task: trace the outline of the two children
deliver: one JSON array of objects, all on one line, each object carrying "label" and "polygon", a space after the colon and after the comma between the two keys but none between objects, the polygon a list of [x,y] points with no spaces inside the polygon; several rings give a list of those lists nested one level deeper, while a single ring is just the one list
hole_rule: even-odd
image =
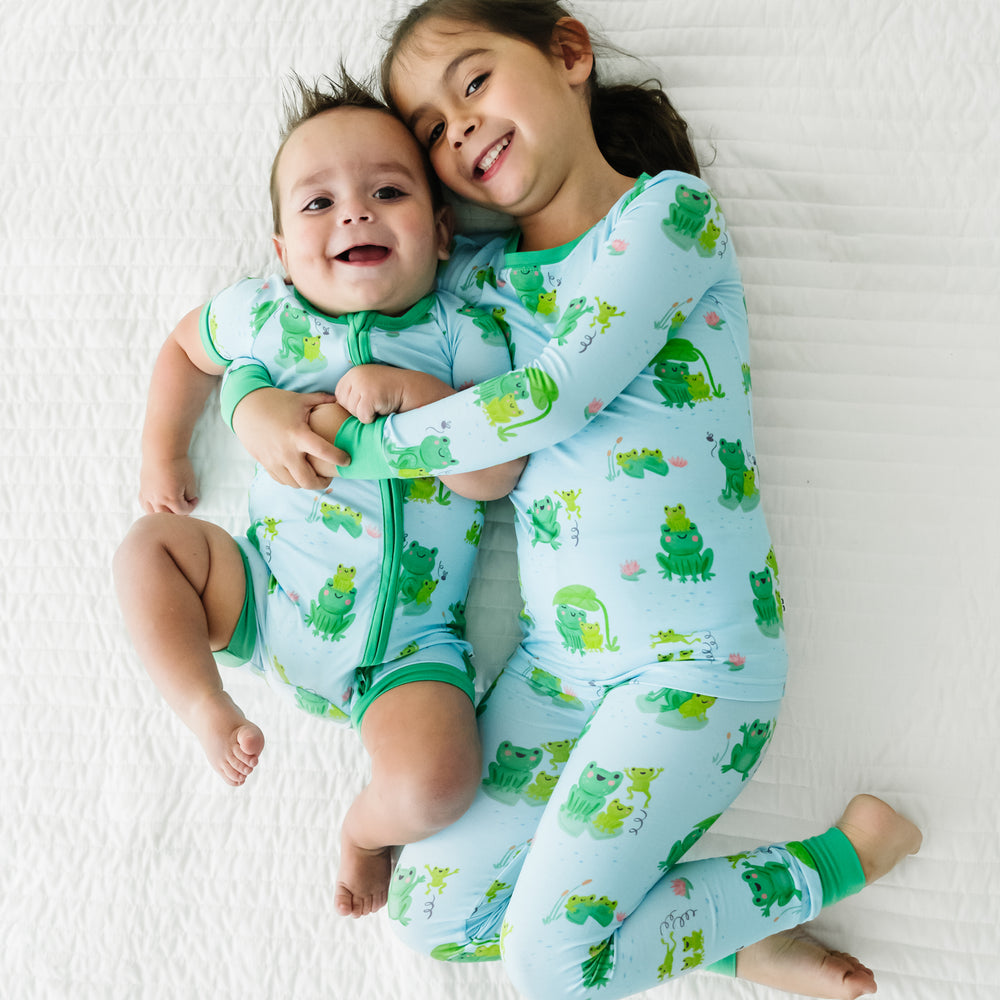
[{"label": "two children", "polygon": [[[304,491],[280,484],[258,469],[250,488],[248,537],[236,539],[212,523],[181,516],[192,508],[193,480],[187,454],[193,426],[218,376],[227,371],[223,401],[266,383],[299,390],[331,389],[350,366],[372,361],[415,369],[402,380],[394,405],[408,409],[510,368],[506,339],[483,337],[460,299],[433,291],[438,262],[448,256],[452,220],[420,149],[402,123],[350,81],[326,91],[303,88],[271,170],[276,250],[287,275],[240,281],[183,318],[167,340],[153,371],[144,430],[141,499],[149,514],[134,525],[115,556],[116,583],[127,626],[148,673],[174,711],[196,733],[212,765],[230,785],[242,784],[259,761],[265,737],[224,692],[217,663],[246,664],[269,677],[309,713],[352,722],[372,757],[372,777],[345,817],[336,901],[338,912],[360,916],[383,904],[389,877],[389,847],[428,836],[465,810],[479,780],[480,756],[473,708],[474,674],[463,634],[464,602],[479,536],[482,500],[508,493],[524,464],[518,460],[486,472],[434,480],[420,451],[408,457],[407,479],[391,484],[338,482],[336,490]],[[330,396],[311,395],[313,427],[336,426],[344,414]],[[436,456],[446,452],[448,438],[440,433],[425,444]]]}]

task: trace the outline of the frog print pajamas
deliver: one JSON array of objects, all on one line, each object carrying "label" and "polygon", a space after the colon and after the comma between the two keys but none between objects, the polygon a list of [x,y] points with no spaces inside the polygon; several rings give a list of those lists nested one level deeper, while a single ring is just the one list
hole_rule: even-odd
[{"label": "frog print pajamas", "polygon": [[418,411],[343,426],[336,442],[353,454],[347,476],[380,479],[407,475],[394,456],[421,443],[427,428],[449,424],[448,469],[459,473],[531,454],[513,498],[518,540],[524,638],[479,708],[484,767],[482,792],[453,827],[403,850],[400,866],[456,868],[448,893],[398,930],[405,941],[444,960],[465,961],[500,951],[513,982],[532,996],[623,997],[728,957],[747,944],[809,919],[831,898],[830,852],[785,844],[748,852],[741,865],[726,858],[687,862],[684,855],[737,796],[760,764],[775,727],[787,672],[780,581],[765,517],[753,431],[747,312],[730,232],[714,195],[699,178],[672,171],[640,177],[603,220],[567,246],[520,253],[517,232],[481,242],[460,239],[443,282],[468,289],[476,306],[488,315],[503,310],[519,369]]},{"label": "frog print pajamas", "polygon": [[[250,529],[238,542],[244,559],[248,595],[240,630],[220,662],[249,665],[310,713],[358,725],[365,709],[381,692],[412,680],[442,680],[475,695],[469,648],[463,639],[465,599],[482,522],[480,505],[450,492],[424,468],[440,464],[447,448],[443,433],[413,452],[406,479],[384,483],[351,482],[338,478],[323,492],[280,486],[258,467],[249,489]],[[351,365],[375,361],[425,371],[454,386],[501,374],[511,366],[506,342],[486,339],[467,314],[465,303],[444,292],[427,295],[403,316],[390,317],[371,312],[332,317],[319,313],[277,274],[265,279],[246,279],[221,292],[206,307],[202,317],[202,339],[211,357],[227,367],[221,398],[228,416],[246,393],[265,384],[304,391],[331,390]]]}]

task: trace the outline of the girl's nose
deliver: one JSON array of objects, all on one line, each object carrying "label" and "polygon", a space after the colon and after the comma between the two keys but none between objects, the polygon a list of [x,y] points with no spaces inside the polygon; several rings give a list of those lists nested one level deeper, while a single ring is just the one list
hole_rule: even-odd
[{"label": "girl's nose", "polygon": [[457,150],[462,146],[463,142],[471,136],[475,132],[476,126],[474,122],[468,122],[465,126],[453,139],[453,148]]}]

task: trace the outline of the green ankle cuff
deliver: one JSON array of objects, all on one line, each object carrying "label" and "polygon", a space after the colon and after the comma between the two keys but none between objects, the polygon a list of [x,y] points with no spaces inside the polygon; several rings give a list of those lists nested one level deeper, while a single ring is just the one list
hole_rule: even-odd
[{"label": "green ankle cuff", "polygon": [[865,885],[865,876],[859,859],[848,837],[839,828],[833,827],[824,834],[798,842],[787,844],[789,851],[800,860],[817,870],[823,890],[823,904],[824,908],[860,891]]},{"label": "green ankle cuff", "polygon": [[736,953],[733,954],[712,964],[704,967],[704,971],[707,971],[732,978],[736,978]]}]

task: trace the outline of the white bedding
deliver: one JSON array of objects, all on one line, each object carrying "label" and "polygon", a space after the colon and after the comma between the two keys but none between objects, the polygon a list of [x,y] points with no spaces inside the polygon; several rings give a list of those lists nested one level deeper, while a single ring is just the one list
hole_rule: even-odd
[{"label": "white bedding", "polygon": [[[0,281],[6,381],[0,404],[3,468],[0,490],[0,998],[222,997],[515,1000],[499,965],[449,967],[411,954],[394,940],[384,914],[354,924],[331,911],[341,815],[366,776],[357,738],[287,707],[259,683],[232,674],[229,687],[269,738],[261,766],[244,789],[229,789],[208,769],[194,740],[158,698],[129,647],[111,588],[109,560],[134,516],[144,390],[156,351],[174,321],[220,286],[270,265],[266,187],[284,74],[367,68],[378,49],[377,28],[407,4],[380,0],[41,0],[0,6]],[[792,672],[781,722],[763,768],[697,851],[712,854],[819,831],[856,789],[876,792],[915,818],[927,832],[923,851],[881,883],[819,917],[821,935],[874,967],[886,999],[983,1000],[1000,997],[1000,789],[996,752],[999,708],[1000,307],[1000,8],[994,0],[671,0],[580,0],[575,10],[624,48],[645,56],[688,118],[741,254],[751,315],[759,454],[786,602]],[[510,516],[497,509],[471,601],[481,671],[496,670],[514,634]],[[243,527],[248,461],[209,406],[196,438],[204,515],[237,532]],[[698,974],[645,996],[771,998],[769,990]]]}]

